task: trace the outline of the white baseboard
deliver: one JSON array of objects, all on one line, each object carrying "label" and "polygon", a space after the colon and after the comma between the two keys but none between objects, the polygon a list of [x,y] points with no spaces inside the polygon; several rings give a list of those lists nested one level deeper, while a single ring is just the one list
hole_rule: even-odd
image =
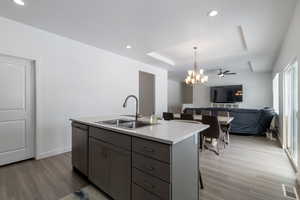
[{"label": "white baseboard", "polygon": [[300,186],[300,174],[298,172],[296,175],[296,182],[297,186]]},{"label": "white baseboard", "polygon": [[37,160],[45,158],[50,157],[64,153],[69,152],[71,151],[71,147],[67,147],[69,148],[59,148],[46,152],[41,153],[36,156],[35,159]]},{"label": "white baseboard", "polygon": [[280,144],[281,148],[285,148],[284,147],[279,134],[278,133],[277,137]]}]

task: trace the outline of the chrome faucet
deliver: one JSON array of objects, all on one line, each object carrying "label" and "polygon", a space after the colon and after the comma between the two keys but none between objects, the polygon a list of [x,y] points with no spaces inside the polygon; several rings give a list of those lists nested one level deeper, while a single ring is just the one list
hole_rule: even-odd
[{"label": "chrome faucet", "polygon": [[127,105],[127,102],[129,98],[134,98],[136,102],[136,112],[135,119],[137,122],[138,118],[139,105],[138,98],[134,95],[131,95],[127,96],[123,104],[124,109]]}]

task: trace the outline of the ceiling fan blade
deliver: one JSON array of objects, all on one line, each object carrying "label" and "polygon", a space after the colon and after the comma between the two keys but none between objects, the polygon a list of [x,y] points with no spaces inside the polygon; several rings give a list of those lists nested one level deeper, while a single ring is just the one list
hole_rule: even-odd
[{"label": "ceiling fan blade", "polygon": [[223,72],[225,74],[231,71],[227,70]]},{"label": "ceiling fan blade", "polygon": [[226,73],[226,75],[236,75],[238,73]]},{"label": "ceiling fan blade", "polygon": [[204,72],[207,73],[219,72],[219,69],[205,69]]}]

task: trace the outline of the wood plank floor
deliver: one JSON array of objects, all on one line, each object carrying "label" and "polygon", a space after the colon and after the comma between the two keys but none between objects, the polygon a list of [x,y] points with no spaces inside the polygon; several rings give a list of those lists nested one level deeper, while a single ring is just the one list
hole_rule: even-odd
[{"label": "wood plank floor", "polygon": [[204,181],[205,189],[201,191],[201,199],[204,200],[280,200],[285,199],[282,192],[282,184],[295,185],[295,173],[284,151],[279,147],[278,143],[267,140],[263,137],[239,136],[231,136],[231,144],[220,156],[216,156],[214,153],[207,151],[201,153],[200,158],[200,165],[202,176]]},{"label": "wood plank floor", "polygon": [[[282,193],[281,184],[295,184],[295,175],[287,158],[282,149],[280,149],[276,143],[268,141],[264,138],[258,137],[250,137],[232,136],[231,146],[224,151],[221,156],[217,156],[211,152],[207,151],[203,152],[200,156],[201,168],[205,189],[201,191],[201,200],[280,200],[284,199]],[[0,200],[57,200],[89,184],[80,176],[72,171],[71,162],[71,154],[68,153],[37,161],[31,160],[5,166],[0,168]]]},{"label": "wood plank floor", "polygon": [[71,162],[71,153],[66,154],[63,154],[49,158],[36,161],[34,160],[30,160],[6,166],[0,168],[0,200],[56,200],[61,198],[89,184],[76,173],[72,171]]}]

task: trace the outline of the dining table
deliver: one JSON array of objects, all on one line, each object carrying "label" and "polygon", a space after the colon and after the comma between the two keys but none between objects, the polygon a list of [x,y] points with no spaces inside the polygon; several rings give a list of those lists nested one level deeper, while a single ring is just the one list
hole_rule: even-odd
[{"label": "dining table", "polygon": [[[227,125],[231,123],[234,119],[234,117],[228,116],[219,116],[217,117],[219,122],[219,123],[223,125]],[[203,120],[202,119],[202,115],[198,115],[197,114],[193,115],[194,120],[199,121]],[[179,119],[181,118],[181,114],[179,113],[175,113],[174,115],[174,119]]]}]

